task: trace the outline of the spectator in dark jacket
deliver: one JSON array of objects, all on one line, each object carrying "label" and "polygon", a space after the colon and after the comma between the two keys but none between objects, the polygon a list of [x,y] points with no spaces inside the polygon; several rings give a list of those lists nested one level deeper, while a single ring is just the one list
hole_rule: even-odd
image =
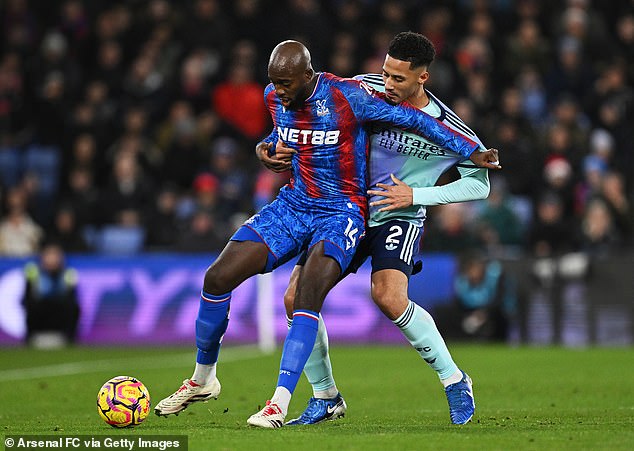
[{"label": "spectator in dark jacket", "polygon": [[24,270],[26,285],[23,303],[26,313],[27,334],[26,339],[28,343],[38,344],[43,342],[37,340],[41,333],[55,333],[62,337],[62,340],[55,340],[56,343],[72,343],[75,339],[80,310],[77,295],[77,275],[74,269],[66,267],[64,253],[60,245],[51,241],[43,246],[38,262],[27,263]]}]

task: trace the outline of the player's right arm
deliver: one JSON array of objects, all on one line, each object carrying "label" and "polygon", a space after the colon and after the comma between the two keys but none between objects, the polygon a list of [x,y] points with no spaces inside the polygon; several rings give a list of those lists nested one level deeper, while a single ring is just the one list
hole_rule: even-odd
[{"label": "player's right arm", "polygon": [[269,84],[264,91],[264,103],[271,116],[273,123],[273,128],[270,134],[257,144],[255,150],[257,158],[262,162],[265,167],[275,172],[284,172],[292,168],[291,160],[293,155],[296,151],[285,146],[279,139],[276,124],[276,108],[274,100],[275,94],[273,85]]},{"label": "player's right arm", "polygon": [[292,165],[291,164],[292,155],[296,153],[296,150],[286,146],[283,142],[276,137],[275,128],[270,135],[257,144],[255,150],[257,158],[259,159],[266,168],[278,173],[285,172],[291,169]]},{"label": "player's right arm", "polygon": [[428,187],[419,187],[413,189],[413,204],[417,205],[432,206],[458,202],[481,200],[488,197],[490,190],[490,184],[487,170],[483,168],[473,167],[465,167],[465,165],[459,165],[458,168],[460,175],[459,179],[445,185]]},{"label": "player's right arm", "polygon": [[431,206],[485,199],[490,191],[490,184],[488,176],[488,171],[484,168],[479,168],[472,165],[468,167],[458,166],[461,178],[448,184],[440,186],[418,187],[411,187],[391,174],[393,185],[377,183],[375,189],[368,190],[368,195],[382,197],[381,199],[371,202],[370,206],[380,206],[379,212],[389,211],[407,208],[413,205]]}]

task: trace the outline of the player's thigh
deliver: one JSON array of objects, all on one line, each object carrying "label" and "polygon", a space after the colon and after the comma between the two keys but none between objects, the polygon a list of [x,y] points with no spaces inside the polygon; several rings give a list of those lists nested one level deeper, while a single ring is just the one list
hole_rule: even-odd
[{"label": "player's thigh", "polygon": [[312,222],[313,230],[311,239],[308,246],[308,256],[298,280],[298,284],[294,304],[295,309],[309,309],[315,311],[319,311],[326,295],[338,281],[342,273],[346,270],[353,258],[360,241],[365,231],[365,219],[358,211],[344,207],[340,208],[335,207],[323,212]]},{"label": "player's thigh", "polygon": [[334,210],[314,221],[314,230],[310,241],[308,245],[309,251],[309,258],[313,247],[319,243],[323,243],[323,252],[326,257],[330,257],[337,262],[340,268],[340,273],[344,273],[350,264],[360,243],[361,239],[365,233],[365,218],[357,211]]},{"label": "player's thigh", "polygon": [[366,246],[372,257],[372,299],[386,316],[393,320],[405,311],[408,301],[408,280],[412,273],[414,264],[413,257],[417,252],[421,232],[421,228],[405,221],[391,221],[382,225],[369,228],[367,232]]},{"label": "player's thigh", "polygon": [[299,273],[297,281],[297,287],[294,302],[294,310],[303,309],[318,312],[320,311],[327,293],[332,289],[337,282],[341,273],[340,263],[333,257],[326,255],[324,241],[321,241],[314,246],[310,250],[305,264]]},{"label": "player's thigh", "polygon": [[231,239],[232,241],[245,242],[251,241],[263,243],[268,248],[268,254],[266,262],[260,272],[268,272],[286,262],[299,253],[305,240],[310,233],[310,229],[301,217],[303,213],[294,211],[290,206],[279,199],[264,207],[259,213],[249,218],[236,232]]},{"label": "player's thigh", "polygon": [[206,271],[204,283],[204,291],[213,295],[219,295],[233,290],[245,280],[250,277],[261,272],[266,264],[267,258],[269,252],[267,247],[263,242],[245,241],[229,241],[219,256],[210,266]]}]

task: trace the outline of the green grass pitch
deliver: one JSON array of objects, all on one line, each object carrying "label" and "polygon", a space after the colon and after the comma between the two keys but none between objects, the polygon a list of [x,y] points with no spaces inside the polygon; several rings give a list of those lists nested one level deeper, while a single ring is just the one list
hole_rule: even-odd
[{"label": "green grass pitch", "polygon": [[[333,345],[331,351],[336,380],[348,404],[348,413],[344,419],[313,426],[264,430],[247,427],[246,420],[274,391],[280,354],[263,355],[250,348],[224,348],[218,372],[224,390],[218,400],[192,405],[178,416],[163,418],[152,415],[137,428],[116,430],[103,423],[97,414],[95,402],[98,389],[109,378],[118,375],[130,375],[140,378],[149,389],[153,405],[178,387],[182,380],[191,375],[195,353],[189,349],[161,348],[75,348],[58,351],[38,351],[26,349],[0,349],[0,424],[5,434],[86,434],[90,435],[163,434],[187,434],[190,450],[322,450],[634,450],[634,354],[631,348],[606,349],[602,348],[572,349],[465,345],[450,345],[455,361],[474,379],[476,414],[470,425],[451,426],[443,391],[433,371],[408,347],[347,347]],[[289,419],[301,413],[311,392],[303,377],[292,401]]]}]

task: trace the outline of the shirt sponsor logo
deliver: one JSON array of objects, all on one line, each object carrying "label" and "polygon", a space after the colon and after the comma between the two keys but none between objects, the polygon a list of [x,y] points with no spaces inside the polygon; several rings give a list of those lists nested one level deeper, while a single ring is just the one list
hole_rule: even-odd
[{"label": "shirt sponsor logo", "polygon": [[316,130],[299,129],[284,127],[278,127],[277,129],[279,137],[283,142],[290,143],[304,144],[323,145],[321,144],[331,145],[338,144],[339,140],[340,132],[339,130],[332,130],[328,131]]},{"label": "shirt sponsor logo", "polygon": [[446,150],[438,146],[417,138],[397,129],[390,129],[378,127],[372,127],[371,134],[380,136],[379,145],[387,149],[396,151],[398,153],[402,153],[406,155],[427,159],[430,154],[441,156],[446,155]]}]

